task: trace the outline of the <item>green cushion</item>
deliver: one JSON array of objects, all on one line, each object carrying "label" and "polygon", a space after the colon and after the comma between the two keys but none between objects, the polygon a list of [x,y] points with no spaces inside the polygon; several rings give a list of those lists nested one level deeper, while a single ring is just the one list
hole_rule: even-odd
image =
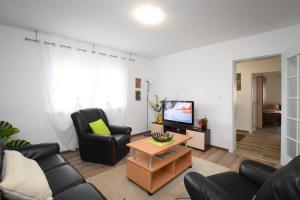
[{"label": "green cushion", "polygon": [[89,125],[91,128],[94,134],[107,136],[111,135],[110,131],[102,119],[99,119],[99,120],[89,123]]}]

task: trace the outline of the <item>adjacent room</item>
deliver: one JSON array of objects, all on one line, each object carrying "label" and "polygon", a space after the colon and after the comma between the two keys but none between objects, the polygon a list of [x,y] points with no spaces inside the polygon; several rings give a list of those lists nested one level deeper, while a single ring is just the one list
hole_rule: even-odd
[{"label": "adjacent room", "polygon": [[240,61],[236,63],[236,74],[237,78],[236,93],[236,123],[237,133],[236,137],[237,141],[237,147],[235,153],[242,155],[280,164],[281,118],[281,56],[273,56],[244,61]]},{"label": "adjacent room", "polygon": [[188,0],[84,0],[0,0],[0,200],[196,200],[300,200],[300,34],[300,0],[232,0],[222,1]]}]

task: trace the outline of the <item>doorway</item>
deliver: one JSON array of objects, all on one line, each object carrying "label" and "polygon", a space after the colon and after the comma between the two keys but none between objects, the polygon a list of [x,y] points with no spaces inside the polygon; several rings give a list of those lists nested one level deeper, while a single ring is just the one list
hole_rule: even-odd
[{"label": "doorway", "polygon": [[236,148],[235,153],[244,156],[259,160],[276,164],[280,164],[281,120],[281,56],[279,55],[267,57],[243,60],[235,62],[236,82],[236,100],[235,111],[236,139]]}]

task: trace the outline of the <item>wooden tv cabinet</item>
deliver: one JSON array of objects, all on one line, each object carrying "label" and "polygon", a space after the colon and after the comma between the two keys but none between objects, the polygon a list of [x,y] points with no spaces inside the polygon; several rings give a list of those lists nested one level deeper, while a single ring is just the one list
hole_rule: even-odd
[{"label": "wooden tv cabinet", "polygon": [[190,126],[178,126],[180,127],[169,125],[171,124],[158,124],[153,122],[153,123],[150,124],[150,129],[151,133],[157,132],[166,131],[174,132],[191,136],[193,138],[187,142],[187,145],[190,147],[195,148],[200,150],[205,151],[209,148],[210,142],[210,130],[208,129],[204,130],[198,129],[196,129]]},{"label": "wooden tv cabinet", "polygon": [[[144,189],[150,194],[152,194],[188,168],[192,166],[192,154],[191,149],[185,146],[179,145],[186,142],[192,137],[184,135],[174,133],[175,141],[162,147],[149,143],[150,137],[141,140],[130,143],[128,145],[131,149],[131,155],[133,156],[127,158],[127,175],[128,179],[132,181]],[[167,152],[169,154],[162,158],[158,156],[160,156]]]}]

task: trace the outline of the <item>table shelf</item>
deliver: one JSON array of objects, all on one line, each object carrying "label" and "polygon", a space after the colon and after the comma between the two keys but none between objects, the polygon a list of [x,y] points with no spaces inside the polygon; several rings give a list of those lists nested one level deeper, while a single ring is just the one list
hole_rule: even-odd
[{"label": "table shelf", "polygon": [[136,160],[131,157],[127,158],[127,174],[128,178],[143,188],[150,193],[154,192],[170,181],[192,165],[192,154],[191,149],[180,145],[172,147],[172,151],[176,151],[171,153],[164,159],[153,158],[152,167],[153,168],[149,168],[148,163],[149,156],[146,154],[141,152],[136,154]]}]

